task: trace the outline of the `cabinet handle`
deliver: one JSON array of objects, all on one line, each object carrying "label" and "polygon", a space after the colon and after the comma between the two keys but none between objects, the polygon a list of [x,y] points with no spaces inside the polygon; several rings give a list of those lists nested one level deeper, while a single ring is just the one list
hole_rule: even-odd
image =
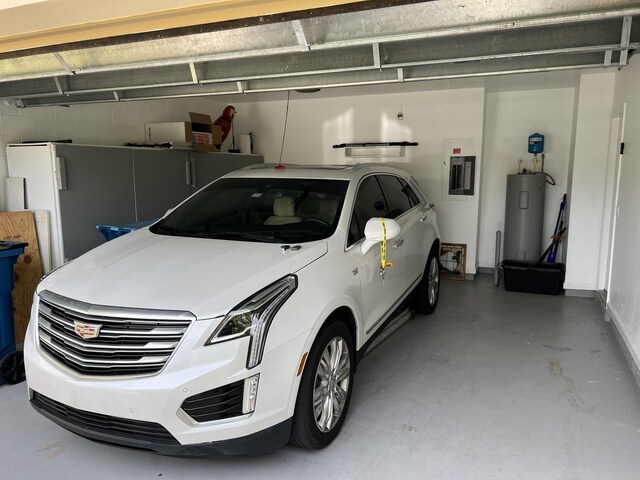
[{"label": "cabinet handle", "polygon": [[191,165],[190,160],[185,160],[185,176],[186,184],[187,186],[191,186]]},{"label": "cabinet handle", "polygon": [[191,187],[196,188],[197,186],[197,177],[196,172],[197,174],[196,165],[196,161],[193,157],[189,159],[190,163],[190,169],[191,173],[190,177],[191,181]]}]

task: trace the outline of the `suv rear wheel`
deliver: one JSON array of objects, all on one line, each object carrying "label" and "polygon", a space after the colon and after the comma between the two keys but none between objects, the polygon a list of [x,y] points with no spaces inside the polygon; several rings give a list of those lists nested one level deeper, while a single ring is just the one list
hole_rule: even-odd
[{"label": "suv rear wheel", "polygon": [[440,269],[439,260],[437,254],[437,247],[435,246],[431,250],[427,260],[423,277],[416,291],[415,304],[416,313],[431,314],[436,308],[439,295],[440,283]]}]

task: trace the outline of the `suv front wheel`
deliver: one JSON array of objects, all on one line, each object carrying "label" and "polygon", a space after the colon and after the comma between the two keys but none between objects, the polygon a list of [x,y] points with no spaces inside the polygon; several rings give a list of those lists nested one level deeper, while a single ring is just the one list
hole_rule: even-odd
[{"label": "suv front wheel", "polygon": [[326,447],[338,435],[346,416],[350,400],[353,384],[355,361],[354,344],[348,329],[341,321],[329,319],[329,323],[321,332],[312,347],[301,379],[294,416],[291,437],[292,442],[300,447],[318,449]]}]

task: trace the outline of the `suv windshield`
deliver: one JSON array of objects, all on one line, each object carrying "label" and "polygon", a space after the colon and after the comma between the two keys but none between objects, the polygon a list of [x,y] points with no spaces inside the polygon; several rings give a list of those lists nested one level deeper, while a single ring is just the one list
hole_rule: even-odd
[{"label": "suv windshield", "polygon": [[257,178],[224,178],[208,186],[172,212],[164,219],[152,227],[151,231],[157,234],[263,242],[300,243],[330,237],[336,229],[348,184],[347,180]]}]

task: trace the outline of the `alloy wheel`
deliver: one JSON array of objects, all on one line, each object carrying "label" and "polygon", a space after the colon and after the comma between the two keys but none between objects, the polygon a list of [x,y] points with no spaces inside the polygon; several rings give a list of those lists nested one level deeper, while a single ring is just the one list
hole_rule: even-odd
[{"label": "alloy wheel", "polygon": [[313,411],[316,424],[320,431],[325,433],[330,431],[336,424],[340,418],[347,402],[349,388],[351,365],[349,349],[343,337],[334,337],[325,347],[316,371],[313,392]]},{"label": "alloy wheel", "polygon": [[429,304],[433,306],[437,300],[438,294],[440,276],[439,275],[439,266],[437,257],[432,257],[429,267],[428,276],[428,282],[427,289]]}]

